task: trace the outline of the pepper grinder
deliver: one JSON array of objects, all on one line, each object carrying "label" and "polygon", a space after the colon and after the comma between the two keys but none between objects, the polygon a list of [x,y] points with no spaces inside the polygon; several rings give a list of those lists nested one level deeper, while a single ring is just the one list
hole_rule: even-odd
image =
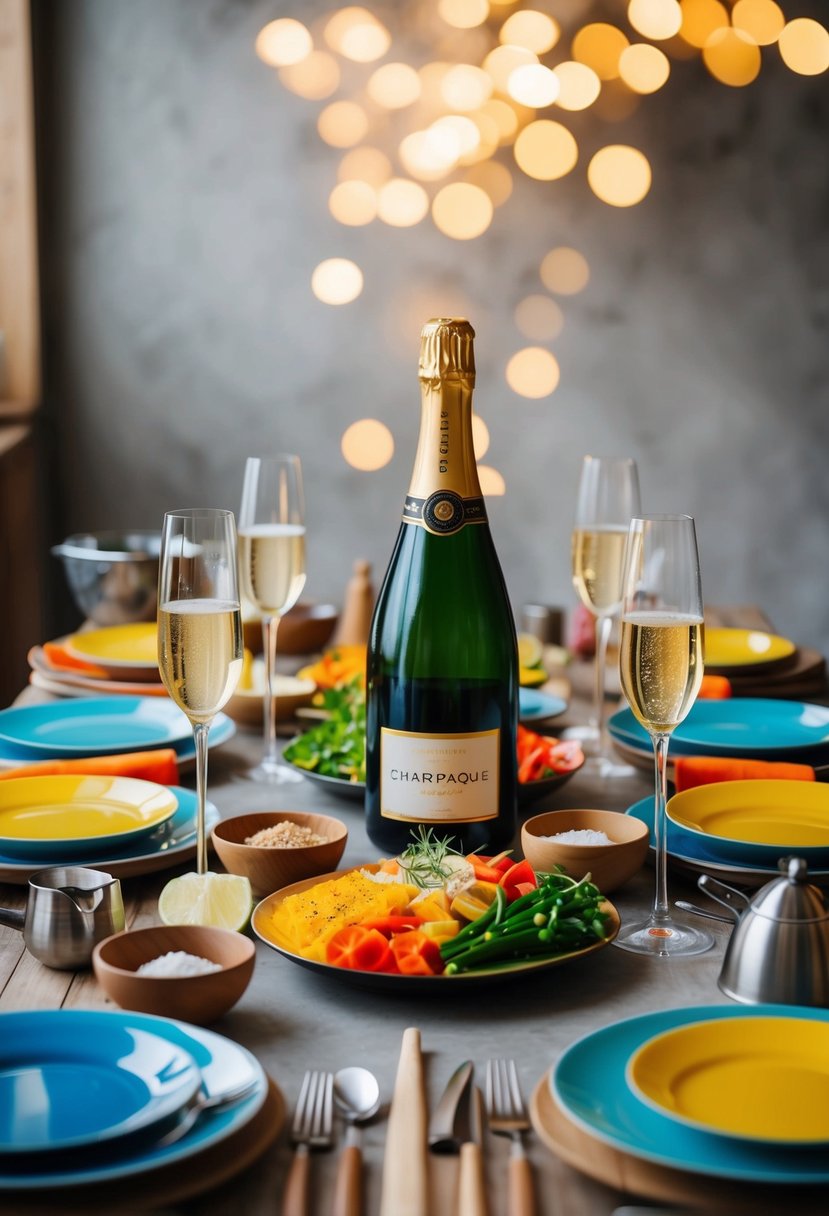
[{"label": "pepper grinder", "polygon": [[354,562],[352,575],[346,587],[343,609],[334,639],[334,645],[363,645],[367,643],[374,604],[375,594],[371,579],[371,565],[366,559],[359,559]]}]

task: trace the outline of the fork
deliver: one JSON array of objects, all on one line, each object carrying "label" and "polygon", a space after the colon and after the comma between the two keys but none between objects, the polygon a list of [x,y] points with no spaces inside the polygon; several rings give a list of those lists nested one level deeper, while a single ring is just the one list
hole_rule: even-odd
[{"label": "fork", "polygon": [[283,1195],[282,1216],[308,1216],[309,1148],[329,1148],[333,1140],[333,1075],[327,1071],[307,1070],[304,1076],[298,1098],[291,1130],[291,1141],[296,1147]]},{"label": "fork", "polygon": [[486,1077],[486,1105],[490,1129],[496,1134],[510,1137],[512,1144],[509,1171],[509,1189],[508,1208],[509,1216],[534,1216],[536,1208],[530,1164],[526,1156],[521,1133],[529,1130],[530,1125],[520,1088],[516,1067],[513,1060],[492,1059],[487,1062]]}]

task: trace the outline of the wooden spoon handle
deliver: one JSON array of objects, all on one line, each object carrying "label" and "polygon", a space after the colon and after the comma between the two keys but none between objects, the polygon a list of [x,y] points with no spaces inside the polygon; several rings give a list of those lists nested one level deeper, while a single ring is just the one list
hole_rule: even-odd
[{"label": "wooden spoon handle", "polygon": [[379,1216],[429,1216],[429,1189],[427,1159],[427,1120],[420,1032],[416,1027],[404,1030],[395,1084],[388,1121]]},{"label": "wooden spoon handle", "polygon": [[299,1144],[294,1155],[286,1182],[283,1194],[282,1216],[307,1216],[308,1208],[309,1151],[307,1145]]},{"label": "wooden spoon handle", "polygon": [[355,1145],[346,1145],[341,1152],[338,1167],[334,1199],[332,1209],[332,1216],[361,1216],[362,1208],[362,1153],[360,1148]]},{"label": "wooden spoon handle", "polygon": [[489,1211],[483,1165],[480,1148],[474,1141],[461,1144],[460,1155],[457,1216],[488,1216]]}]

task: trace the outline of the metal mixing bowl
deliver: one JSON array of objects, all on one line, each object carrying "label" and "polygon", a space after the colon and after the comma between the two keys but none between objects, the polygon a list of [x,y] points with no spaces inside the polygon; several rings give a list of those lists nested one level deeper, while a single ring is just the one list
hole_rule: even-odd
[{"label": "metal mixing bowl", "polygon": [[76,604],[83,616],[102,626],[115,625],[156,619],[159,558],[161,535],[156,531],[76,533],[50,551],[62,560],[65,575]]}]

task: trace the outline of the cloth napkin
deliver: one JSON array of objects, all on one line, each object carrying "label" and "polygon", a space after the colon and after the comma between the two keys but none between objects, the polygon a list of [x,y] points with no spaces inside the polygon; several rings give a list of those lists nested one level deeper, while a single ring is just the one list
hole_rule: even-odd
[{"label": "cloth napkin", "polygon": [[42,646],[43,654],[50,666],[59,671],[72,671],[100,678],[109,678],[107,670],[92,663],[74,656],[62,646],[53,642],[45,642]]},{"label": "cloth napkin", "polygon": [[720,675],[704,674],[698,694],[698,699],[729,699],[732,695],[732,687],[728,678]]},{"label": "cloth napkin", "polygon": [[787,762],[704,756],[677,756],[674,760],[674,784],[677,792],[709,783],[733,780],[763,779],[816,781],[815,770],[809,765]]},{"label": "cloth napkin", "polygon": [[169,748],[95,757],[47,760],[0,771],[0,781],[15,778],[35,776],[72,775],[125,776],[149,781],[164,785],[179,785],[179,772],[177,755],[174,749]]}]

